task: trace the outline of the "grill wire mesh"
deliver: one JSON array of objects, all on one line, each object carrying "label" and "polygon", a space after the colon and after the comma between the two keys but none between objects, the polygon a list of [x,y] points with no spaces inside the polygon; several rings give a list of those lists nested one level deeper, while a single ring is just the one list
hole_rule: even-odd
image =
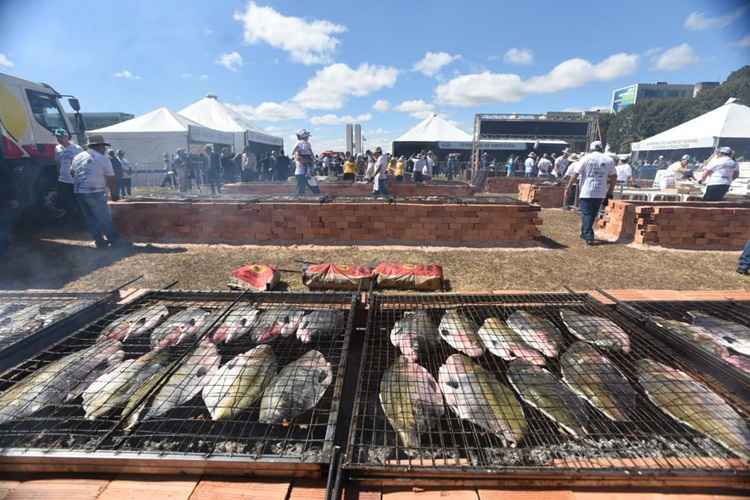
[{"label": "grill wire mesh", "polygon": [[[147,452],[239,457],[249,460],[322,463],[328,460],[340,393],[342,372],[353,318],[353,296],[349,294],[245,294],[233,305],[238,293],[153,292],[97,320],[28,361],[0,375],[0,398],[25,382],[31,387],[30,395],[16,404],[17,418],[6,419],[0,407],[0,448],[5,456],[32,451],[88,451]],[[303,323],[310,337],[307,344],[298,339],[299,329],[283,338],[278,325],[288,325],[291,311],[335,311],[338,321],[326,330],[310,330],[310,323]],[[161,315],[156,327],[137,336],[137,329],[119,345],[113,340],[98,340],[103,332],[122,339],[128,332],[126,328],[106,328],[136,312],[149,309],[148,319]],[[227,329],[220,329],[228,322],[245,318],[252,307],[267,320],[256,338],[252,330],[241,336],[242,321],[235,321],[234,337],[227,341]],[[261,393],[269,387],[276,387],[267,409],[269,423],[260,423]],[[177,327],[162,328],[185,311],[192,311],[193,320],[181,329]],[[220,395],[213,407],[218,420],[213,420],[203,397],[209,389]],[[313,349],[318,352],[307,369],[291,364]],[[78,354],[75,367],[89,360],[85,369],[60,368],[62,361]],[[266,341],[245,364],[235,363],[237,356],[261,345],[258,340]],[[251,382],[230,384],[228,376],[239,373]],[[236,366],[227,377],[217,377],[217,367]],[[301,396],[308,395],[308,406],[291,408]],[[287,377],[279,382],[275,377],[278,371],[288,366]],[[312,383],[320,392],[308,394]],[[276,363],[266,363],[272,356]]]},{"label": "grill wire mesh", "polygon": [[[494,474],[553,473],[611,473],[676,474],[747,474],[747,462],[706,435],[678,422],[661,409],[671,406],[664,400],[673,398],[672,411],[694,410],[716,425],[711,435],[730,441],[725,428],[736,424],[742,434],[740,452],[748,451],[747,415],[731,408],[727,414],[724,402],[703,385],[668,379],[650,387],[655,395],[660,386],[668,395],[655,405],[639,382],[638,360],[646,358],[689,374],[694,380],[703,381],[679,355],[654,340],[624,316],[579,294],[485,295],[373,295],[371,299],[364,349],[344,466],[348,469],[373,474],[428,473]],[[541,358],[550,376],[541,376],[522,362],[508,361],[486,350],[478,357],[454,357],[460,352],[440,337],[434,346],[417,351],[417,364],[396,364],[400,352],[388,339],[396,323],[412,310],[427,313],[434,328],[449,330],[448,336],[462,329],[467,321],[479,326],[489,318],[498,318],[500,324],[521,309],[551,322],[563,337],[558,356],[552,357],[525,351],[522,355],[531,360]],[[567,355],[577,340],[561,320],[561,309],[589,316],[578,321],[578,331],[595,323],[617,335],[618,327],[601,319],[613,321],[629,335],[629,352],[585,343],[577,348],[591,357],[576,365]],[[609,388],[626,395],[623,421],[613,421],[561,384],[561,355],[566,357],[566,379],[579,382],[578,390],[610,373]],[[547,343],[542,336],[531,331],[525,336],[526,346],[542,351]],[[395,425],[417,430],[411,436],[406,432],[398,433],[384,412],[384,398]],[[447,310],[459,310],[464,317],[440,323]],[[462,344],[452,341],[470,355],[479,354],[471,342]],[[510,370],[515,372],[515,384],[527,394],[522,402],[517,389],[511,389]],[[465,366],[475,378],[461,379],[461,369],[449,366]],[[598,405],[613,414],[619,406],[605,401]],[[561,423],[567,412],[567,426],[579,432],[576,438]],[[425,415],[432,415],[428,423],[412,424]],[[504,414],[500,427],[491,415]],[[458,365],[443,366],[451,355]],[[611,336],[605,334],[599,344],[604,346]],[[547,394],[546,399],[534,398],[534,394]],[[513,410],[520,403],[523,416]],[[465,418],[460,418],[448,398]],[[422,413],[409,409],[416,405]],[[626,378],[621,381],[613,370]]]}]

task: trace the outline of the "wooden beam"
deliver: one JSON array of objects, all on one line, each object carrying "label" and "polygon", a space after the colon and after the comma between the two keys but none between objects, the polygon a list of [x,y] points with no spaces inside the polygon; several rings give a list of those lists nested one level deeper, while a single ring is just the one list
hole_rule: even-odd
[{"label": "wooden beam", "polygon": [[224,480],[201,480],[196,487],[189,499],[190,500],[286,500],[290,487],[290,482],[249,482],[245,480],[228,481]]}]

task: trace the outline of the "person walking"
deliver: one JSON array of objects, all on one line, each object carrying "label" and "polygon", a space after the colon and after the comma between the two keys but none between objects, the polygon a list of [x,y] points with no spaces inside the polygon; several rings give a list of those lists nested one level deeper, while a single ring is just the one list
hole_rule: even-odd
[{"label": "person walking", "polygon": [[732,158],[733,152],[731,148],[725,146],[718,149],[714,158],[712,158],[704,168],[700,183],[706,183],[706,189],[704,194],[703,201],[721,201],[728,191],[732,182],[739,174],[737,162]]},{"label": "person walking", "polygon": [[163,188],[168,187],[172,189],[178,189],[178,181],[176,172],[174,170],[170,157],[170,153],[163,153],[163,163],[164,177],[162,181],[160,186]]},{"label": "person walking", "polygon": [[123,175],[122,165],[116,155],[116,151],[114,149],[110,149],[107,153],[113,169],[115,176],[115,185],[114,190],[111,191],[110,194],[112,201],[119,201]]},{"label": "person walking", "polygon": [[122,167],[122,176],[120,188],[120,196],[123,197],[132,195],[132,181],[133,169],[129,161],[125,157],[125,153],[123,149],[118,149],[116,155]]},{"label": "person walking", "polygon": [[292,151],[292,157],[295,163],[295,176],[297,184],[297,196],[303,196],[308,185],[308,177],[313,175],[312,169],[314,164],[315,158],[309,139],[311,135],[309,131],[305,129],[301,129],[296,134],[298,141]]},{"label": "person walking", "polygon": [[107,203],[106,191],[108,186],[111,193],[116,190],[116,183],[115,174],[112,163],[106,154],[106,148],[110,146],[104,139],[102,135],[89,135],[87,149],[74,157],[71,163],[71,174],[74,180],[74,192],[86,225],[93,238],[97,248],[102,249],[112,246],[119,246],[130,245],[127,241],[121,239],[113,224],[110,210]]},{"label": "person walking", "polygon": [[343,169],[343,180],[348,181],[354,182],[356,177],[356,172],[357,168],[356,164],[353,159],[351,152],[346,151],[345,158]]},{"label": "person walking", "polygon": [[406,165],[405,157],[403,155],[399,157],[396,163],[395,174],[395,179],[397,183],[402,183],[404,179],[404,176]]},{"label": "person walking", "polygon": [[220,158],[218,153],[214,151],[212,145],[206,145],[204,149],[205,150],[206,172],[207,182],[210,187],[212,195],[216,195],[221,193],[221,174],[222,176]]},{"label": "person walking", "polygon": [[534,152],[530,152],[527,158],[524,163],[524,171],[525,177],[529,178],[534,176],[534,172],[536,164],[536,155]]},{"label": "person walking", "polygon": [[617,181],[618,185],[623,186],[629,185],[633,175],[632,169],[629,163],[624,159],[620,159],[616,167],[617,177]]},{"label": "person walking", "polygon": [[374,164],[373,185],[373,193],[380,195],[388,195],[387,185],[388,165],[388,159],[386,155],[383,155],[381,147],[377,147],[373,153]]},{"label": "person walking", "polygon": [[544,153],[542,157],[539,161],[537,166],[538,170],[538,177],[547,177],[551,176],[553,164],[549,157],[548,153]]},{"label": "person walking", "polygon": [[610,197],[616,181],[617,174],[614,162],[610,156],[603,153],[602,142],[595,141],[590,144],[590,152],[580,160],[580,164],[572,174],[566,188],[566,198],[568,192],[580,177],[581,181],[580,191],[581,231],[581,237],[587,245],[593,245],[595,241],[593,226],[602,204],[605,199]]},{"label": "person walking", "polygon": [[73,158],[84,150],[80,146],[71,142],[67,130],[60,128],[53,131],[58,143],[55,149],[55,155],[58,165],[57,192],[57,200],[58,218],[69,216],[76,211],[76,202],[74,192],[74,181],[70,173],[70,169]]},{"label": "person walking", "polygon": [[748,240],[745,245],[743,251],[740,256],[737,271],[737,273],[744,275],[750,275],[750,240]]}]

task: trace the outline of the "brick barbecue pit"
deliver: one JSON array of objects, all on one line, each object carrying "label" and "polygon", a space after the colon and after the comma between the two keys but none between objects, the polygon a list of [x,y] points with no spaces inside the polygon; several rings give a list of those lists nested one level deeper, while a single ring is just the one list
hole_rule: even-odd
[{"label": "brick barbecue pit", "polygon": [[331,198],[257,197],[227,195],[213,199],[134,199],[110,204],[115,225],[124,237],[136,241],[185,243],[274,244],[381,244],[489,247],[503,246],[521,247],[538,245],[541,208],[504,197],[478,198],[442,198],[438,197],[389,199],[379,198]]},{"label": "brick barbecue pit", "polygon": [[[391,179],[388,185],[388,189],[393,196],[400,197],[427,196],[444,196],[465,197],[473,195],[473,189],[466,183],[432,183],[417,184],[410,182],[397,183]],[[229,194],[264,195],[293,195],[296,191],[296,184],[283,182],[248,182],[228,184],[224,186],[224,191]],[[372,183],[335,182],[320,182],[321,194],[333,196],[368,196],[372,191]]]},{"label": "brick barbecue pit", "polygon": [[544,208],[561,208],[563,205],[563,198],[565,189],[565,185],[545,184],[519,184],[518,189],[519,200],[529,203],[537,204]]}]

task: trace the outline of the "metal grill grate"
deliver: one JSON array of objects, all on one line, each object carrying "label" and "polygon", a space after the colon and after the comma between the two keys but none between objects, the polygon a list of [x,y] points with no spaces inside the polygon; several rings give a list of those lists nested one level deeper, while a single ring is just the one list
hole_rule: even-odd
[{"label": "metal grill grate", "polygon": [[[663,412],[668,397],[678,398],[670,411],[675,414],[686,408],[709,412],[717,426],[712,435],[730,443],[731,434],[720,435],[725,427],[736,424],[747,442],[733,448],[748,455],[747,415],[736,411],[703,385],[679,380],[681,372],[668,372],[671,367],[704,381],[680,355],[659,343],[627,318],[581,294],[479,295],[375,295],[371,297],[363,357],[344,467],[357,477],[376,476],[460,477],[487,478],[532,475],[536,477],[562,476],[569,480],[589,475],[703,475],[727,477],[747,474],[746,462],[724,446]],[[398,321],[401,333],[417,331],[415,324],[430,324],[429,330],[441,330],[434,345],[416,344],[397,336],[402,353],[416,357],[418,366],[405,362],[389,338]],[[536,328],[552,328],[560,333],[559,355],[553,356],[554,346]],[[567,311],[568,323],[590,342],[579,342],[562,320],[560,310]],[[546,321],[526,330],[534,317],[519,320],[516,311],[524,311]],[[646,358],[662,364],[643,368],[640,382],[637,361]],[[480,326],[496,333],[477,341],[472,332]],[[592,389],[594,381],[607,379],[608,391]],[[509,317],[521,335],[503,327]],[[420,311],[407,323],[402,322],[408,311]],[[657,404],[652,400],[661,389],[666,391]],[[543,361],[546,375],[533,365]],[[445,317],[446,311],[460,311],[460,315]],[[570,385],[560,382],[563,372]],[[656,378],[644,378],[656,372]],[[484,323],[489,318],[499,321]]]},{"label": "metal grill grate", "polygon": [[[153,292],[97,320],[41,354],[0,376],[0,391],[8,391],[30,380],[33,391],[20,415],[0,425],[0,441],[5,461],[36,456],[61,457],[175,458],[201,461],[200,470],[210,469],[210,461],[298,463],[320,464],[329,462],[347,349],[353,318],[354,296],[350,294],[239,293],[163,291]],[[138,323],[144,330],[111,327],[121,320],[148,308],[150,319],[162,315],[149,332],[145,320]],[[303,408],[289,408],[300,396],[311,373],[321,389]],[[335,311],[338,321],[320,331],[309,327],[314,311]],[[312,350],[320,353],[309,371],[291,364]],[[253,387],[262,387],[254,394],[275,394],[261,419],[260,408],[265,399],[251,397]],[[63,358],[85,352],[74,369],[60,367]],[[231,374],[254,374],[253,382],[229,384]],[[181,328],[169,325],[187,311],[191,311],[192,321]],[[292,329],[293,311],[308,312],[296,332]],[[243,365],[237,356],[259,346],[260,341],[266,342]],[[253,329],[243,328],[242,318],[252,321],[251,316],[258,318]],[[91,385],[80,395],[74,390],[79,383]],[[102,333],[109,333],[111,340],[96,342]],[[288,376],[283,379],[275,378],[279,369]],[[55,376],[39,378],[45,371]],[[98,363],[97,356],[112,363]],[[62,400],[72,391],[72,400]],[[125,339],[118,345],[113,338]],[[277,363],[266,363],[272,356]],[[210,412],[206,401],[213,401]],[[316,378],[325,372],[325,380]]]}]

